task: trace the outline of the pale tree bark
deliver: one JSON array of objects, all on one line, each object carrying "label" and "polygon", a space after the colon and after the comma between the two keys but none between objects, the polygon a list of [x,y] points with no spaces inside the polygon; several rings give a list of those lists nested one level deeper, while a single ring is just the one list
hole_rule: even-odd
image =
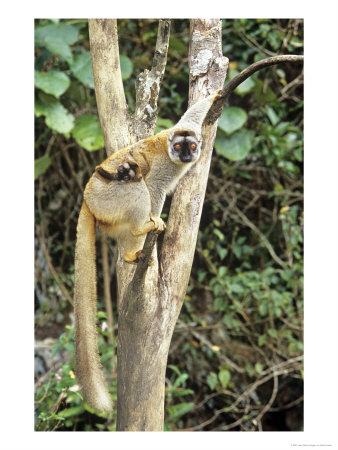
[{"label": "pale tree bark", "polygon": [[117,25],[116,20],[98,19],[90,19],[89,24],[90,46],[98,111],[105,144],[106,151],[108,156],[112,153],[136,141],[131,132],[131,119],[126,102],[123,85],[120,66],[117,29]]}]

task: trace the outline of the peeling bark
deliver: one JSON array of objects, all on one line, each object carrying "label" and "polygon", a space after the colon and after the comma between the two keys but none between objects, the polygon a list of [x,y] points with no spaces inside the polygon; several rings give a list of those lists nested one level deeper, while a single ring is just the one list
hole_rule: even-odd
[{"label": "peeling bark", "polygon": [[139,75],[136,81],[136,97],[135,116],[133,122],[133,129],[138,141],[153,134],[155,128],[157,116],[157,104],[161,85],[167,61],[167,54],[169,46],[170,24],[171,20],[160,20],[159,24],[156,47],[151,70],[146,70]]}]

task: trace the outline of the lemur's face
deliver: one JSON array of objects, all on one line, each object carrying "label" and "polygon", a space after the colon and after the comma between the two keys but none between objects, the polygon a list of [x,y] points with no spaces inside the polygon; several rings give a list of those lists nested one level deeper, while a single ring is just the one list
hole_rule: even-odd
[{"label": "lemur's face", "polygon": [[201,145],[195,134],[191,131],[176,131],[169,135],[168,140],[169,147],[168,150],[170,159],[174,162],[178,164],[185,163],[191,163],[197,161],[200,155],[200,151]]}]

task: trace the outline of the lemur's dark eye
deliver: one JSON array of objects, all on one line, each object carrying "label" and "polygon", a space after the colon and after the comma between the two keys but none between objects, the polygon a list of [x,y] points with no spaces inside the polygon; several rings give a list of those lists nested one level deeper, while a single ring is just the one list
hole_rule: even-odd
[{"label": "lemur's dark eye", "polygon": [[174,147],[175,150],[180,150],[181,149],[181,145],[179,144],[175,144]]},{"label": "lemur's dark eye", "polygon": [[196,150],[197,146],[195,143],[191,143],[190,145],[190,149],[192,150]]}]

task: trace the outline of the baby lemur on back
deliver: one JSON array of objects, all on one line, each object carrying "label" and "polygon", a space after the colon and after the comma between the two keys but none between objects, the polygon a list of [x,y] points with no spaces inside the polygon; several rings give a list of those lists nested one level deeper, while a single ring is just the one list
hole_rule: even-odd
[{"label": "baby lemur on back", "polygon": [[85,189],[83,202],[79,217],[77,229],[77,240],[75,254],[75,351],[76,375],[85,398],[91,406],[101,411],[111,411],[111,401],[101,368],[97,345],[96,316],[96,274],[95,251],[95,226],[97,225],[109,235],[123,239],[124,257],[126,262],[136,264],[139,260],[146,234],[153,229],[158,234],[166,228],[160,216],[166,195],[174,190],[179,180],[199,158],[201,150],[201,133],[203,122],[211,106],[218,97],[217,92],[198,102],[189,109],[174,127],[147,138],[114,153],[96,168]]}]

